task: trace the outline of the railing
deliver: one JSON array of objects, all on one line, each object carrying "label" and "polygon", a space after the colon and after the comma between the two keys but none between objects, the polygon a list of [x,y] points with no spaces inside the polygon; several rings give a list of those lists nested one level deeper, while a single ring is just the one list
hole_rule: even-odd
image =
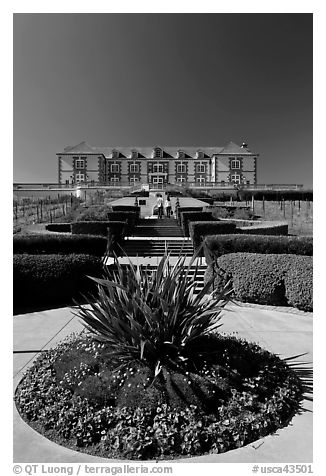
[{"label": "railing", "polygon": [[304,189],[304,185],[300,184],[238,184],[223,182],[189,182],[170,184],[155,184],[135,183],[133,184],[128,181],[110,182],[99,182],[91,181],[72,184],[46,183],[14,183],[13,188],[14,190],[39,189],[76,189],[77,187],[84,188],[128,188],[133,191],[146,187],[150,189],[177,188],[181,190],[189,188],[194,189],[192,188],[211,189],[209,188],[219,189],[252,190],[300,190]]}]

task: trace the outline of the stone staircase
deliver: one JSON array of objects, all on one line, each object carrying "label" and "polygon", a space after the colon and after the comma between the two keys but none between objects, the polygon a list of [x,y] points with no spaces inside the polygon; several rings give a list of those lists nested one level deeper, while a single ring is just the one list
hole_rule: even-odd
[{"label": "stone staircase", "polygon": [[[169,218],[156,219],[152,218],[150,219],[141,219],[134,230],[133,236],[124,241],[124,254],[119,259],[120,265],[126,265],[131,262],[131,263],[145,266],[149,273],[155,270],[163,255],[168,252],[170,256],[169,260],[172,265],[176,263],[179,256],[186,256],[184,263],[185,267],[191,264],[189,276],[193,276],[197,268],[197,280],[198,284],[196,294],[203,288],[206,265],[203,258],[197,258],[193,260],[194,251],[192,242],[189,238],[185,238],[182,229],[174,218]],[[106,264],[112,266],[114,260],[109,258]]]},{"label": "stone staircase", "polygon": [[140,219],[138,224],[134,230],[134,237],[155,238],[169,238],[175,237],[184,238],[184,234],[182,229],[178,226],[177,221],[173,218],[164,218],[160,219]]}]

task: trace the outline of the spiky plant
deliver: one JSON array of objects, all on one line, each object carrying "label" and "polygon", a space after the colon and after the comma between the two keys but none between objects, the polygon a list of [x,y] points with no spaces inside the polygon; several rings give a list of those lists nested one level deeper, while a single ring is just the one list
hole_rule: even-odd
[{"label": "spiky plant", "polygon": [[229,299],[230,287],[229,282],[222,291],[213,291],[208,294],[213,278],[198,292],[198,265],[193,267],[194,258],[186,267],[186,256],[179,256],[174,266],[170,262],[170,256],[166,253],[159,263],[157,269],[151,270],[145,266],[129,264],[122,266],[116,258],[115,269],[105,279],[91,278],[98,284],[98,297],[93,296],[88,307],[78,306],[78,315],[85,326],[95,339],[102,341],[107,345],[109,357],[120,367],[136,361],[140,361],[152,368],[157,376],[163,366],[181,369],[193,356],[196,342],[221,326],[221,312]]}]

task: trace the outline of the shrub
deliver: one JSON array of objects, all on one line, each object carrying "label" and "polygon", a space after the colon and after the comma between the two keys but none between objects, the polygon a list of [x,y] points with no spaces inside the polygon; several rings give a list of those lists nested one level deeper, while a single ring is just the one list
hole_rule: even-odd
[{"label": "shrub", "polygon": [[231,215],[227,208],[223,207],[216,207],[212,209],[212,214],[213,218],[219,219],[220,218],[230,218]]},{"label": "shrub", "polygon": [[189,229],[194,248],[196,251],[200,247],[203,240],[206,235],[219,234],[228,234],[236,232],[236,225],[232,223],[227,222],[215,221],[199,221],[195,222],[189,222]]},{"label": "shrub", "polygon": [[289,305],[307,311],[312,311],[313,307],[313,262],[310,257],[298,256],[294,265],[290,266],[289,267],[285,275],[284,280],[286,292],[286,297]]},{"label": "shrub", "polygon": [[[205,282],[212,279],[213,274],[215,274],[214,286],[217,290],[224,286],[225,280],[231,278],[233,285],[234,295],[236,299],[245,302],[251,302],[260,304],[281,305],[295,305],[295,307],[308,311],[312,311],[312,257],[287,254],[276,255],[272,254],[236,253],[231,253],[222,256],[216,260],[216,267],[209,266],[206,271],[205,276]],[[304,272],[305,266],[308,271],[306,277]]]},{"label": "shrub", "polygon": [[106,221],[107,219],[108,207],[106,206],[91,206],[86,208],[80,209],[78,214],[75,219],[77,221]]},{"label": "shrub", "polygon": [[211,221],[213,220],[212,213],[210,212],[200,212],[192,211],[188,212],[184,211],[181,211],[180,214],[181,225],[182,225],[184,233],[185,236],[189,236],[189,222],[196,221]]},{"label": "shrub", "polygon": [[251,210],[245,207],[241,206],[227,206],[223,207],[214,207],[212,211],[213,217],[216,218],[231,218],[247,220],[251,219],[255,216],[254,215]]},{"label": "shrub", "polygon": [[176,217],[179,225],[181,225],[180,216],[181,212],[188,212],[192,211],[201,212],[203,211],[203,207],[199,206],[200,207],[180,207],[176,208]]},{"label": "shrub", "polygon": [[127,229],[129,235],[132,231],[138,220],[138,216],[136,212],[128,211],[112,211],[107,213],[107,219],[110,221],[116,221],[126,222],[127,224]]},{"label": "shrub", "polygon": [[244,235],[233,234],[229,235],[215,235],[207,236],[204,241],[205,243],[204,249],[207,249],[206,258],[210,261],[214,256],[214,259],[225,254],[241,252],[267,254],[290,254],[312,256],[313,252],[313,241],[312,237],[282,236],[256,235]]},{"label": "shrub", "polygon": [[123,205],[112,205],[111,208],[113,212],[135,212],[137,217],[138,220],[140,216],[140,208],[139,206]]},{"label": "shrub", "polygon": [[30,306],[37,309],[40,306],[52,307],[55,306],[65,306],[73,304],[73,299],[81,299],[81,293],[95,292],[95,284],[85,275],[102,276],[102,266],[101,259],[92,255],[82,254],[74,254],[62,255],[54,254],[42,255],[16,254],[13,258],[13,281],[14,309],[19,311],[26,306]]},{"label": "shrub", "polygon": [[70,233],[71,231],[70,223],[50,223],[52,224],[47,224],[45,227],[47,231],[62,233]]},{"label": "shrub", "polygon": [[170,265],[169,256],[165,254],[155,270],[149,275],[147,268],[131,265],[123,266],[116,262],[117,270],[112,272],[110,278],[105,280],[94,279],[100,288],[98,294],[88,308],[80,307],[78,315],[92,335],[108,345],[111,361],[115,360],[119,365],[131,363],[138,359],[147,364],[157,375],[163,367],[180,368],[189,357],[194,358],[197,339],[218,327],[219,315],[224,306],[223,302],[228,290],[226,285],[218,294],[213,293],[210,300],[203,300],[210,283],[205,286],[198,294],[194,294],[198,286],[197,270],[190,276],[191,267],[184,269],[186,256],[179,257],[177,264]]},{"label": "shrub", "polygon": [[288,235],[288,223],[284,222],[265,221],[267,222],[262,222],[255,224],[250,225],[252,226],[238,227],[238,233],[248,234],[271,235]]},{"label": "shrub", "polygon": [[97,235],[108,236],[108,228],[116,236],[122,239],[125,235],[126,227],[126,223],[123,221],[91,222],[76,222],[71,224],[71,230],[72,234],[82,234]]},{"label": "shrub", "polygon": [[14,254],[21,254],[25,253],[30,254],[67,254],[74,253],[89,254],[99,256],[103,256],[106,250],[107,243],[107,239],[102,236],[74,235],[48,234],[38,234],[34,235],[16,235],[13,239],[13,250]]},{"label": "shrub", "polygon": [[249,220],[254,218],[254,216],[253,212],[249,209],[245,208],[241,208],[237,207],[231,211],[231,216],[236,219],[240,219]]}]

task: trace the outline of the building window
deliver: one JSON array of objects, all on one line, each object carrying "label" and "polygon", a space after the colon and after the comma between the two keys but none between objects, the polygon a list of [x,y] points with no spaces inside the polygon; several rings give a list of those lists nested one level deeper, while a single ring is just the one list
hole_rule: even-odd
[{"label": "building window", "polygon": [[114,175],[110,177],[110,181],[113,182],[119,182],[120,180],[119,176]]},{"label": "building window", "polygon": [[161,158],[162,156],[162,149],[161,149],[157,147],[158,148],[154,148],[154,158]]},{"label": "building window", "polygon": [[163,173],[163,164],[154,164],[153,167],[153,173]]},{"label": "building window", "polygon": [[196,178],[196,182],[200,184],[204,184],[206,180],[205,176],[200,175],[200,176]]},{"label": "building window", "polygon": [[81,182],[85,181],[85,174],[81,173],[77,173],[76,176],[76,182]]},{"label": "building window", "polygon": [[231,182],[238,184],[242,183],[241,182],[241,178],[240,174],[236,173],[235,173],[231,175]]},{"label": "building window", "polygon": [[180,159],[185,158],[185,152],[181,150],[179,150],[178,153],[177,158],[178,158]]},{"label": "building window", "polygon": [[202,159],[204,156],[204,155],[203,151],[197,151],[197,157],[198,159]]},{"label": "building window", "polygon": [[206,171],[206,165],[204,164],[196,164],[196,173],[205,173]]},{"label": "building window", "polygon": [[238,159],[232,159],[231,162],[231,169],[240,169],[241,167],[241,161]]},{"label": "building window", "polygon": [[186,173],[186,164],[184,163],[179,163],[181,164],[177,164],[177,173]]},{"label": "building window", "polygon": [[185,183],[186,181],[186,177],[182,176],[180,176],[176,178],[176,182],[179,183]]},{"label": "building window", "polygon": [[120,168],[119,164],[111,164],[111,173],[118,173],[120,172]]},{"label": "building window", "polygon": [[132,150],[131,157],[133,159],[139,158],[138,157],[138,152],[136,150]]},{"label": "building window", "polygon": [[130,164],[130,173],[138,173],[139,171],[139,164],[137,164],[133,163],[135,164]]},{"label": "building window", "polygon": [[114,159],[118,158],[119,154],[118,156],[119,152],[117,150],[113,150],[112,153],[112,158]]},{"label": "building window", "polygon": [[129,182],[132,183],[134,183],[139,182],[139,178],[138,177],[134,175],[135,176],[130,176],[129,178]]},{"label": "building window", "polygon": [[85,160],[83,159],[76,158],[75,161],[75,168],[77,169],[81,169],[85,168]]}]

